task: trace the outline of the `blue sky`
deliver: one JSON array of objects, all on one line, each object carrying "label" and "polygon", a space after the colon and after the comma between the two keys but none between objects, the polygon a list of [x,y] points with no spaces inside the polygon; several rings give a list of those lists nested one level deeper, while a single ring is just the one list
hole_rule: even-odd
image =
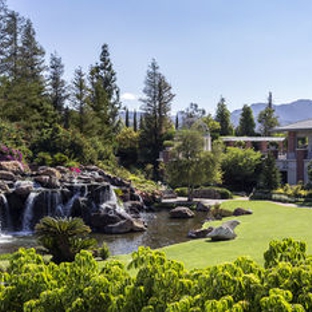
[{"label": "blue sky", "polygon": [[37,34],[37,39],[46,51],[47,61],[51,53],[57,52],[65,65],[66,79],[70,81],[76,68],[80,65],[86,72],[90,65],[98,61],[102,43],[108,43],[110,50],[111,59],[117,74],[117,83],[121,90],[124,106],[139,109],[147,68],[153,58],[157,61],[161,71],[170,83],[176,96],[172,106],[172,112],[188,107],[192,101],[213,114],[221,95],[225,97],[228,107],[231,111],[247,104],[266,102],[270,90],[273,94],[274,104],[288,103],[297,99],[312,99],[312,0],[130,0],[7,0],[8,7],[31,19]]}]

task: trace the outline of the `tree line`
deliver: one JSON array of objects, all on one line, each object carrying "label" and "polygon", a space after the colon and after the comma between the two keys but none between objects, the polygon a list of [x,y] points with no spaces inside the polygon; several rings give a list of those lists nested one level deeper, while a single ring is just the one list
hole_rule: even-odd
[{"label": "tree line", "polygon": [[[64,78],[64,65],[60,56],[55,52],[50,55],[49,64],[46,64],[44,49],[36,39],[36,33],[31,20],[8,8],[5,0],[0,0],[0,140],[3,145],[22,150],[24,160],[41,165],[66,165],[94,163],[105,166],[115,166],[119,164],[131,170],[141,170],[149,179],[164,180],[164,169],[159,158],[160,152],[173,142],[175,137],[183,138],[178,131],[194,130],[202,132],[205,127],[209,130],[213,140],[217,140],[219,136],[232,135],[256,135],[254,118],[251,109],[248,105],[244,105],[238,127],[235,130],[230,121],[230,114],[223,96],[218,102],[215,117],[208,113],[196,103],[191,103],[182,113],[182,123],[177,117],[174,123],[171,118],[171,105],[175,96],[172,87],[160,70],[156,60],[152,59],[146,73],[141,101],[141,111],[139,121],[134,111],[132,123],[129,119],[129,112],[127,108],[124,122],[120,117],[122,106],[116,73],[111,58],[108,44],[104,43],[101,48],[98,61],[90,66],[85,73],[81,67],[76,68],[72,81],[68,83]],[[272,95],[270,94],[268,106],[258,117],[262,135],[268,135],[271,128],[277,125],[277,118],[272,107]],[[220,181],[220,173],[216,172],[213,182]],[[216,164],[211,159],[210,164]],[[191,140],[184,137],[186,141]]]}]

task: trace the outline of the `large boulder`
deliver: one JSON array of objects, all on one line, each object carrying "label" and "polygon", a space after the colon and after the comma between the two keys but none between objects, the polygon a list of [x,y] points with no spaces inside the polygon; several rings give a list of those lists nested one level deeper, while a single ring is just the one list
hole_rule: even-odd
[{"label": "large boulder", "polygon": [[236,216],[249,215],[253,213],[250,209],[246,209],[240,207],[236,208],[233,212],[233,216]]},{"label": "large boulder", "polygon": [[218,241],[231,240],[235,238],[237,236],[235,232],[234,231],[235,227],[240,224],[240,221],[236,220],[231,220],[224,223],[220,226],[215,228],[209,233],[208,233],[206,237],[211,238],[212,241]]},{"label": "large boulder", "polygon": [[188,237],[196,239],[194,238],[203,238],[207,237],[208,234],[213,231],[214,228],[211,225],[210,227],[202,229],[190,230],[188,233]]},{"label": "large boulder", "polygon": [[15,184],[15,188],[14,192],[19,195],[26,196],[27,196],[34,190],[33,183],[32,181],[27,180],[25,181],[17,181]]},{"label": "large boulder", "polygon": [[0,180],[9,181],[13,181],[14,183],[17,179],[16,175],[12,172],[4,170],[0,170]]},{"label": "large boulder", "polygon": [[117,234],[131,232],[145,231],[146,227],[144,223],[141,219],[131,217],[127,212],[117,209],[109,208],[107,205],[105,208],[95,213],[91,214],[90,221],[90,226],[96,230],[102,232],[112,234]]},{"label": "large boulder", "polygon": [[46,187],[52,189],[60,188],[61,185],[59,179],[56,177],[52,175],[43,174],[34,177],[34,181],[38,183],[43,187]]},{"label": "large boulder", "polygon": [[194,213],[194,212],[187,207],[179,206],[171,210],[170,211],[170,217],[173,218],[193,218],[195,214]]},{"label": "large boulder", "polygon": [[38,174],[41,175],[46,175],[54,178],[59,179],[61,178],[61,174],[60,171],[55,168],[43,166],[38,169]]},{"label": "large boulder", "polygon": [[145,231],[146,229],[144,222],[142,220],[126,219],[114,224],[108,225],[103,229],[105,233],[114,234],[120,234],[130,232],[138,232]]},{"label": "large boulder", "polygon": [[128,201],[124,203],[125,210],[126,210],[130,215],[139,216],[140,212],[144,211],[144,204],[142,202],[138,201]]},{"label": "large boulder", "polygon": [[15,174],[20,174],[24,173],[25,170],[23,164],[21,162],[17,161],[1,161],[0,164],[0,170],[3,170],[11,172]]},{"label": "large boulder", "polygon": [[8,184],[3,181],[0,180],[0,190],[5,193],[5,192],[9,192],[10,190],[9,186],[8,185]]},{"label": "large boulder", "polygon": [[198,203],[197,201],[196,210],[197,211],[209,212],[211,208],[211,206],[203,203],[204,202],[199,201]]}]

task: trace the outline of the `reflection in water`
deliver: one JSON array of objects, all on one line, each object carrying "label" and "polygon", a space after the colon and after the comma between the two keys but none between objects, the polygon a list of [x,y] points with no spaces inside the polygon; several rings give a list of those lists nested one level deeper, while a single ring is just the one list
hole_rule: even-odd
[{"label": "reflection in water", "polygon": [[[142,215],[143,219],[147,222],[148,228],[146,232],[119,234],[92,234],[98,241],[100,246],[104,242],[106,242],[109,248],[111,255],[127,254],[137,250],[139,246],[148,246],[154,249],[190,240],[187,236],[188,230],[200,228],[207,214],[202,212],[197,212],[194,218],[188,219],[170,219],[168,210],[163,210],[156,213],[143,213]],[[15,236],[8,240],[6,238],[5,242],[0,240],[0,254],[16,251],[20,247],[33,247],[37,245],[34,236],[17,237]]]},{"label": "reflection in water", "polygon": [[170,219],[168,210],[163,210],[156,213],[146,213],[142,214],[143,219],[147,221],[148,227],[147,232],[120,234],[113,235],[93,234],[100,244],[105,241],[108,245],[112,255],[123,254],[127,254],[137,250],[138,246],[148,246],[154,249],[190,240],[187,236],[188,231],[191,229],[200,228],[207,214],[202,212],[197,212],[194,218],[188,219]]}]

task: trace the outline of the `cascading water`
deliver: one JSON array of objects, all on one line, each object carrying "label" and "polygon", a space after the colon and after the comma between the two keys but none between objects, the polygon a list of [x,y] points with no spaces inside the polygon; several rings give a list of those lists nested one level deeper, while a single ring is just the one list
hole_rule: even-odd
[{"label": "cascading water", "polygon": [[12,229],[12,222],[11,218],[9,205],[6,196],[4,194],[0,194],[1,202],[2,202],[2,206],[4,209],[3,213],[2,211],[2,215],[5,219],[4,222],[8,231],[11,231]]},{"label": "cascading water", "polygon": [[1,220],[0,222],[0,243],[7,243],[11,242],[12,238],[12,236],[11,235],[7,235],[3,233],[2,232]]},{"label": "cascading water", "polygon": [[118,201],[118,199],[113,187],[111,185],[108,190],[107,192],[107,190],[101,194],[102,200],[102,202],[100,206],[103,208],[108,207],[115,209],[116,209],[116,211],[120,212],[124,211],[124,207]]},{"label": "cascading water", "polygon": [[33,218],[34,211],[33,211],[35,200],[39,193],[35,192],[31,192],[28,196],[28,197],[25,204],[25,209],[23,219],[22,227],[22,231],[27,233],[31,231],[31,225]]},{"label": "cascading water", "polygon": [[63,217],[64,215],[64,209],[62,201],[62,197],[59,191],[57,190],[51,190],[53,191],[46,192],[45,195],[46,198],[45,198],[47,205],[47,210],[46,215],[54,217],[55,216],[59,216]]}]

